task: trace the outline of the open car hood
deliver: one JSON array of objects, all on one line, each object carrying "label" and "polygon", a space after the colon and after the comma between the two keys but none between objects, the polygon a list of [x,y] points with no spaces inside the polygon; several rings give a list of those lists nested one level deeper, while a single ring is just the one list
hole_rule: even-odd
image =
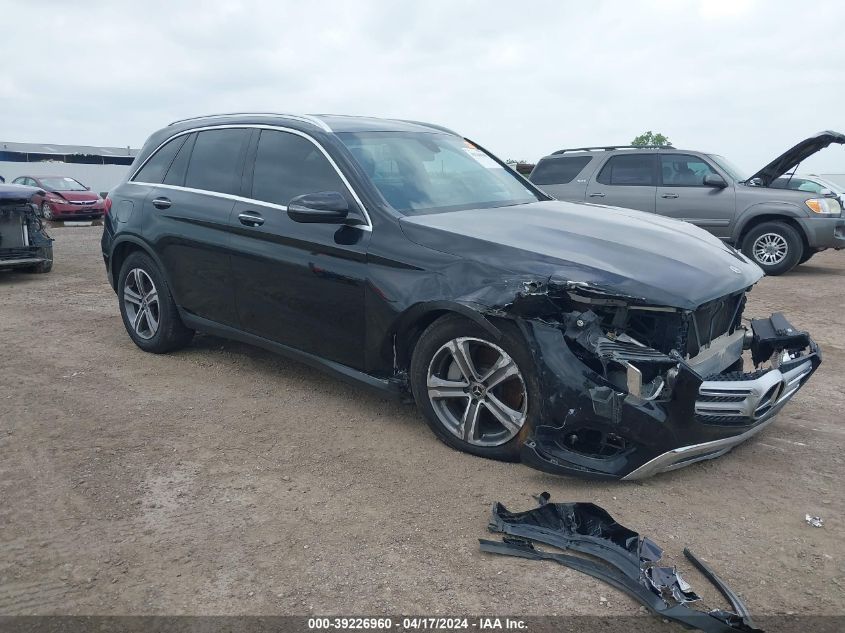
[{"label": "open car hood", "polygon": [[747,182],[758,181],[759,185],[768,187],[775,179],[783,175],[810,156],[834,143],[845,144],[845,134],[827,130],[812,136],[800,142],[776,158],[749,178]]}]

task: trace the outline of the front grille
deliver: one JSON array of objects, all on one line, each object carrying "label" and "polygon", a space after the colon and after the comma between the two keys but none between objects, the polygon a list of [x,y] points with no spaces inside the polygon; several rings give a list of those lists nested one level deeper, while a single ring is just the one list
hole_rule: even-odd
[{"label": "front grille", "polygon": [[704,304],[694,311],[688,322],[686,341],[686,351],[687,357],[694,357],[705,347],[720,336],[733,333],[740,324],[745,300],[745,292],[739,292]]},{"label": "front grille", "polygon": [[95,204],[96,202],[95,200],[91,200],[89,201],[67,201],[72,205],[89,206]]},{"label": "front grille", "polygon": [[812,364],[807,361],[782,373],[779,369],[744,373],[736,373],[729,375],[731,379],[704,380],[699,388],[699,393],[695,403],[696,419],[699,423],[721,425],[751,425],[765,417],[772,409],[783,404],[787,400],[799,389],[812,372]]}]

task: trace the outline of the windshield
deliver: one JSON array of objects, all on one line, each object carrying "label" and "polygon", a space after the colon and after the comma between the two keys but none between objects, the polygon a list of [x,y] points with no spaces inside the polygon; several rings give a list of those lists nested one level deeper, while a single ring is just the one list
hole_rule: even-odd
[{"label": "windshield", "polygon": [[396,210],[405,214],[414,213],[508,206],[533,202],[542,199],[528,188],[525,183],[488,154],[463,139],[450,135],[433,133],[379,132],[337,133],[363,170],[388,203]]},{"label": "windshield", "polygon": [[88,190],[82,184],[70,177],[47,177],[39,179],[43,188],[56,191],[83,191]]},{"label": "windshield", "polygon": [[707,154],[711,159],[734,180],[740,182],[744,181],[748,178],[745,172],[723,157],[719,155],[711,154]]}]

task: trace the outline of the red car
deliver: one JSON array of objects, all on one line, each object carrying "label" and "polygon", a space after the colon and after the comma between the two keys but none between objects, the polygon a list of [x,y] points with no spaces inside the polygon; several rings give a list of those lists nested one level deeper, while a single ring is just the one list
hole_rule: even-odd
[{"label": "red car", "polygon": [[102,218],[104,213],[104,200],[96,193],[74,179],[66,176],[21,176],[12,181],[16,184],[31,186],[44,190],[45,195],[37,194],[32,201],[38,205],[41,216],[49,220],[76,219],[82,220]]}]

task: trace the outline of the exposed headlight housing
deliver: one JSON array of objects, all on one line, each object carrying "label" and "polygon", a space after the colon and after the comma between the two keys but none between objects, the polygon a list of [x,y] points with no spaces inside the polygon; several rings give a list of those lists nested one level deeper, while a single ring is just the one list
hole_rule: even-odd
[{"label": "exposed headlight housing", "polygon": [[841,214],[841,207],[838,201],[834,198],[816,198],[806,200],[805,204],[813,213],[821,215],[837,215]]}]

